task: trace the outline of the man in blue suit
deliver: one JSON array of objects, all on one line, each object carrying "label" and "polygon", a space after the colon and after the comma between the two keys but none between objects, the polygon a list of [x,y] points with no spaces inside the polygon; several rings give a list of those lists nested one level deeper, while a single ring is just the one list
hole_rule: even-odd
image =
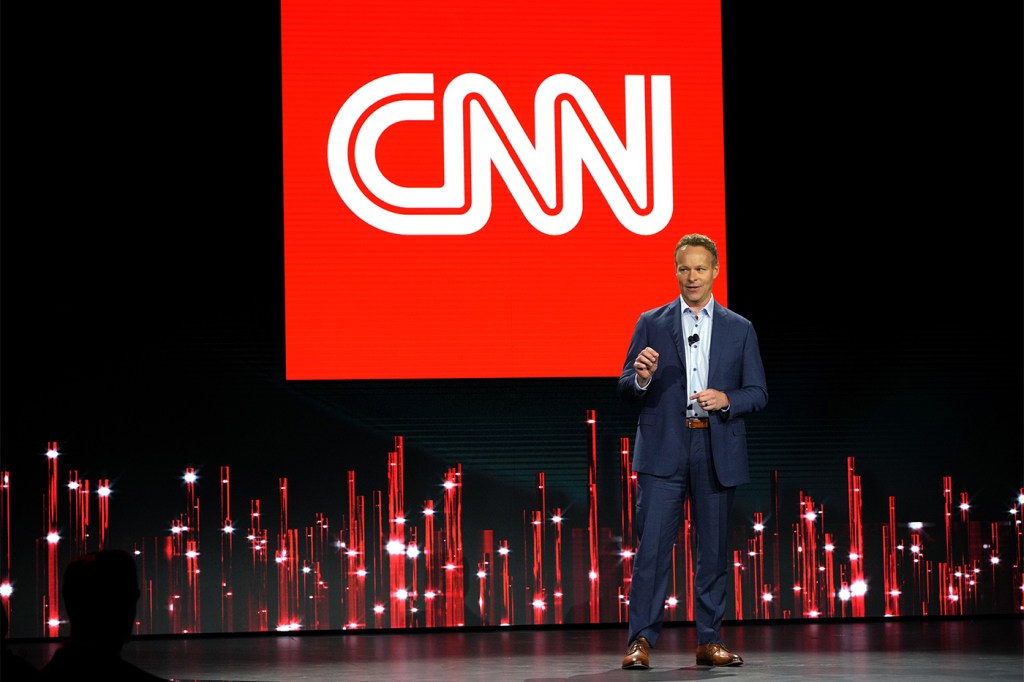
[{"label": "man in blue suit", "polygon": [[637,478],[635,528],[638,539],[628,595],[629,644],[621,667],[628,669],[648,669],[650,649],[655,647],[662,628],[671,572],[672,554],[684,501],[689,499],[697,540],[694,607],[697,635],[696,664],[733,667],[744,663],[739,655],[726,648],[721,636],[731,558],[728,545],[729,514],[737,486],[749,481],[745,418],[767,405],[766,379],[752,322],[715,302],[711,287],[720,270],[715,242],[703,234],[688,234],[675,245],[675,268],[681,296],[666,305],[643,312],[637,321],[617,389],[624,399],[641,404],[631,466]]}]

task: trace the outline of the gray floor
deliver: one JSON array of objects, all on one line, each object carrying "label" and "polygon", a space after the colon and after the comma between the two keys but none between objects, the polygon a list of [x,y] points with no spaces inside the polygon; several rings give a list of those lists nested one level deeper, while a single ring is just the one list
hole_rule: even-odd
[{"label": "gray floor", "polygon": [[[729,647],[744,657],[743,667],[716,669],[695,666],[693,625],[684,624],[667,628],[653,653],[650,671],[623,671],[618,667],[625,648],[623,628],[411,631],[220,635],[136,639],[125,647],[125,657],[151,672],[181,682],[230,681],[234,682],[335,680],[377,682],[392,680],[430,682],[487,681],[551,682],[569,680],[656,682],[720,679],[775,680],[861,680],[873,678],[940,682],[944,680],[1024,680],[1024,619],[1017,617],[987,617],[983,618],[852,621],[765,621],[728,624],[725,634]],[[10,648],[40,666],[59,643],[45,640],[10,640]]]}]

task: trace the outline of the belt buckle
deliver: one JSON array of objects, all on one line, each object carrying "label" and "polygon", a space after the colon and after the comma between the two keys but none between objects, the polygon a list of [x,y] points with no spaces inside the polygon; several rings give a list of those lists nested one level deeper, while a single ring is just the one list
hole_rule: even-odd
[{"label": "belt buckle", "polygon": [[697,429],[708,428],[709,424],[708,418],[694,417],[687,417],[685,422],[687,428],[693,428]]}]

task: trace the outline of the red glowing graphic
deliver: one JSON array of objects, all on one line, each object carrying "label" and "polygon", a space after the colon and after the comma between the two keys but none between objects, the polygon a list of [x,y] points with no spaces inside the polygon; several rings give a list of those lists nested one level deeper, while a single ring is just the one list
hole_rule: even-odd
[{"label": "red glowing graphic", "polygon": [[[613,452],[600,452],[596,411],[588,410],[579,450],[586,455],[587,509],[570,524],[560,506],[551,505],[547,472],[535,472],[535,498],[522,509],[466,509],[463,502],[465,481],[461,464],[438,471],[437,498],[424,500],[410,516],[406,496],[404,437],[371,465],[387,470],[386,490],[360,491],[354,469],[343,477],[338,505],[343,521],[335,528],[323,511],[304,522],[289,517],[289,479],[277,478],[277,517],[274,529],[265,528],[260,499],[250,499],[246,547],[234,543],[233,470],[220,467],[219,494],[219,551],[202,551],[200,478],[187,469],[181,512],[165,515],[173,520],[135,543],[142,591],[137,628],[138,633],[202,633],[202,605],[207,601],[220,611],[218,621],[221,631],[246,631],[461,627],[468,622],[495,625],[625,622],[635,538],[632,515],[636,482],[629,465],[630,440],[621,436]],[[925,537],[927,522],[900,522],[895,497],[891,497],[875,536],[863,522],[863,484],[853,457],[846,458],[847,518],[844,529],[831,526],[826,508],[803,490],[793,499],[779,499],[779,472],[773,471],[771,508],[736,521],[732,591],[735,619],[812,618],[918,615],[960,615],[1023,607],[1021,498],[1014,500],[1007,520],[985,524],[970,520],[977,504],[962,509],[967,493],[955,498],[951,477],[942,477],[944,538]],[[48,491],[39,537],[46,537],[46,559],[35,576],[12,576],[12,552],[25,550],[4,545],[0,596],[8,610],[19,585],[39,585],[22,603],[40,605],[35,617],[43,636],[58,637],[64,624],[56,604],[65,546],[89,552],[109,540],[117,493],[88,495],[94,487],[73,469],[65,476],[68,494],[58,505],[60,481],[56,443],[50,443],[50,453],[35,485]],[[666,610],[670,620],[693,620],[694,543],[689,505],[683,507]],[[616,526],[599,525],[600,460],[607,456],[617,463]],[[3,471],[3,531],[9,540],[11,476]],[[220,595],[205,599],[199,585],[204,574],[216,576]],[[472,557],[465,554],[464,526],[481,540]],[[508,523],[521,529],[503,538],[494,528]],[[792,583],[783,584],[783,566],[788,556]],[[244,622],[233,620],[241,596]],[[933,543],[943,548],[937,558],[927,556]],[[874,594],[880,612],[867,608]],[[101,478],[94,489],[110,485]],[[793,519],[787,528],[779,517]]]}]

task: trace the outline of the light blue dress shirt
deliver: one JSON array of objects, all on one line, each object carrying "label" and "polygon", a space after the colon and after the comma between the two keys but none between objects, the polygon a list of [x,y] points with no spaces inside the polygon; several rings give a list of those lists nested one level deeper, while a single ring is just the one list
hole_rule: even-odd
[{"label": "light blue dress shirt", "polygon": [[[680,296],[683,340],[686,345],[687,396],[708,388],[708,370],[713,321],[713,313],[715,302],[713,296],[696,315]],[[687,416],[707,417],[709,413],[701,407],[697,401],[691,401],[687,407]],[[693,343],[689,341],[695,334],[698,340]]]}]

